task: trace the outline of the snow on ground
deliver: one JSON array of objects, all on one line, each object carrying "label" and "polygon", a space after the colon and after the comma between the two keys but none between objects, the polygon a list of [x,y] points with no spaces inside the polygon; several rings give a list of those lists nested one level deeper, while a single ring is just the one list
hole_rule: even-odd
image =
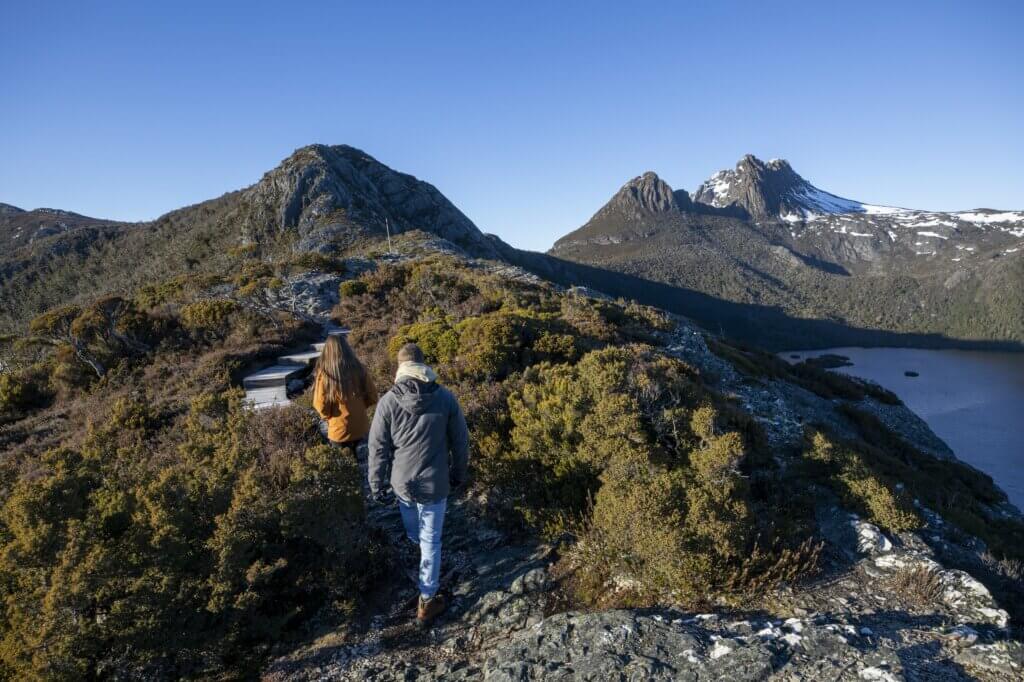
[{"label": "snow on ground", "polygon": [[948,237],[934,232],[926,231],[918,231],[917,234],[921,236],[944,239],[948,239]]},{"label": "snow on ground", "polygon": [[954,223],[949,221],[941,220],[937,218],[931,218],[933,219],[906,224],[906,227],[912,228],[925,227],[935,227],[937,226],[954,227]]},{"label": "snow on ground", "polygon": [[984,224],[1014,222],[1024,221],[1024,212],[964,212],[954,214],[958,219],[979,224]]}]

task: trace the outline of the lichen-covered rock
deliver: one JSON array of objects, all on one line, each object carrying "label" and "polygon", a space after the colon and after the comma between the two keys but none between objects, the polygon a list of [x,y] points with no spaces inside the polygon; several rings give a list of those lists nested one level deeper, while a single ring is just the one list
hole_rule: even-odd
[{"label": "lichen-covered rock", "polygon": [[676,612],[642,613],[626,609],[592,614],[564,613],[547,619],[491,651],[482,662],[452,673],[449,679],[522,680],[696,680],[701,679],[762,680],[777,676],[781,679],[902,680],[900,660],[890,651],[872,650],[838,627],[792,621],[724,621],[714,616],[686,617]]},{"label": "lichen-covered rock", "polygon": [[1020,679],[1024,678],[1024,644],[1018,641],[1000,641],[989,644],[977,644],[967,647],[955,657],[955,661],[969,671],[975,674],[987,674],[995,676]]},{"label": "lichen-covered rock", "polygon": [[322,323],[326,322],[332,308],[338,303],[339,297],[338,289],[342,277],[331,273],[307,272],[287,278],[279,288],[266,290],[267,300],[273,307],[291,312],[305,319]]}]

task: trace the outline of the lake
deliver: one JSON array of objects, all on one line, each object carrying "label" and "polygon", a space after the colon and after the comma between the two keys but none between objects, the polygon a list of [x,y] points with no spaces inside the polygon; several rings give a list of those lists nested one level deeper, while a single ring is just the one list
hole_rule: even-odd
[{"label": "lake", "polygon": [[[933,431],[948,444],[958,458],[989,474],[1019,509],[1024,510],[1024,354],[946,350],[847,347],[810,351],[790,351],[779,355],[792,362],[792,355],[800,355],[801,359],[829,354],[847,356],[853,365],[834,370],[871,380],[896,393],[906,405],[924,419]],[[918,373],[916,377],[906,376],[906,372]]]}]

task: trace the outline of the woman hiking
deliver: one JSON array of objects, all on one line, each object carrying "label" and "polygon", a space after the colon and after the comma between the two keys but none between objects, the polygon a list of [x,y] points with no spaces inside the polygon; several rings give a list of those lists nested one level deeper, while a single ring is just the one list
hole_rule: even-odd
[{"label": "woman hiking", "polygon": [[327,436],[332,445],[352,447],[354,451],[368,434],[370,426],[366,410],[377,402],[377,391],[368,373],[344,337],[340,335],[329,335],[314,371],[313,406],[327,423]]}]

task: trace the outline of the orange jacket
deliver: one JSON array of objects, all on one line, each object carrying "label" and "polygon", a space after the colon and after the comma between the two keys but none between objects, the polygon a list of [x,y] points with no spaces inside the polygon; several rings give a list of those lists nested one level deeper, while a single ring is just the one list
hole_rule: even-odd
[{"label": "orange jacket", "polygon": [[368,373],[364,373],[365,380],[355,395],[328,410],[326,404],[324,389],[319,379],[314,382],[313,395],[313,406],[328,423],[328,438],[335,442],[346,442],[365,438],[369,431],[368,408],[376,403],[378,397],[376,389]]}]

